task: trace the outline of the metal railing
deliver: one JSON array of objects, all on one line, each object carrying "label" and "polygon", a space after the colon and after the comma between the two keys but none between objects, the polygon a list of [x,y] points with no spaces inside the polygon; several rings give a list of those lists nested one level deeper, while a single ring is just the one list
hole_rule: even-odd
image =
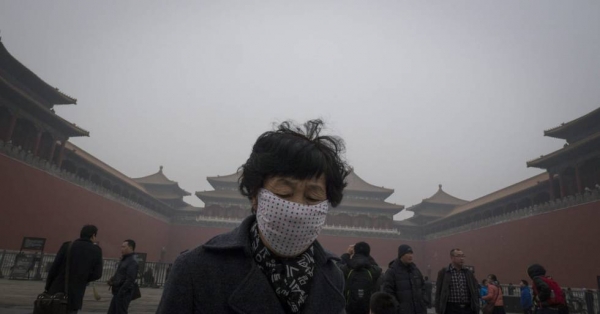
[{"label": "metal railing", "polygon": [[[138,284],[142,287],[161,287],[165,284],[171,264],[167,263],[153,262],[146,262],[141,264],[137,280]],[[47,279],[50,268],[55,258],[55,254],[45,254],[39,256],[31,266],[25,277],[19,279],[30,280],[37,280],[44,281]],[[19,252],[15,251],[4,250],[0,252],[0,278],[11,279],[11,272]],[[96,281],[100,282],[107,282],[115,273],[118,267],[119,259],[104,258],[103,261],[103,268],[102,277]],[[27,254],[31,255],[31,253],[20,253]]]}]

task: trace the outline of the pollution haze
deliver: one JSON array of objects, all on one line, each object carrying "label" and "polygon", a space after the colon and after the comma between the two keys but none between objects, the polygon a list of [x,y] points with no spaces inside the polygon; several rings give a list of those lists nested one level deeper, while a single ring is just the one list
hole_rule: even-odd
[{"label": "pollution haze", "polygon": [[[386,201],[408,207],[435,193],[440,183],[449,194],[469,201],[540,173],[540,169],[527,169],[525,162],[562,147],[564,141],[543,137],[543,131],[578,117],[600,106],[600,2],[594,1],[184,1],[14,1],[0,1],[0,29],[3,42],[12,55],[51,85],[78,99],[77,106],[55,106],[58,114],[90,132],[90,138],[71,138],[72,142],[132,178],[156,173],[162,164],[165,175],[190,192],[212,190],[205,177],[232,174],[246,160],[257,137],[278,122],[290,119],[301,123],[309,119],[322,118],[328,125],[327,133],[340,136],[346,141],[346,159],[360,177],[370,183],[396,190]],[[184,200],[196,206],[204,206],[193,194]],[[410,217],[405,211],[394,218]]]}]

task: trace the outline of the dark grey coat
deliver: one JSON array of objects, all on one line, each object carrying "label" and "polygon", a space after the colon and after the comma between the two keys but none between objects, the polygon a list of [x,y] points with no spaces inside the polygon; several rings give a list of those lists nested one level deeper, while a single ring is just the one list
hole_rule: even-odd
[{"label": "dark grey coat", "polygon": [[[180,256],[173,265],[156,314],[189,314],[210,313],[215,314],[236,313],[259,314],[267,313],[274,314],[281,314],[285,312],[267,278],[252,259],[250,244],[250,228],[256,217],[252,215],[245,219],[240,226],[230,232],[215,237],[203,245]],[[342,273],[336,265],[337,258],[324,250],[319,243],[315,241],[315,258],[316,264],[313,281],[307,302],[304,306],[302,313],[344,313],[345,301],[343,294],[344,279]]]},{"label": "dark grey coat", "polygon": [[[451,273],[448,267],[443,267],[438,273],[436,284],[435,308],[437,314],[444,314],[449,296],[450,292],[451,278]],[[474,313],[479,313],[479,293],[478,284],[476,279],[471,271],[465,268],[467,283],[471,300],[471,308]]]},{"label": "dark grey coat", "polygon": [[382,291],[395,296],[400,306],[400,313],[407,314],[426,314],[427,310],[427,299],[424,279],[420,271],[414,263],[405,266],[399,259],[396,259],[385,273],[383,282]]},{"label": "dark grey coat", "polygon": [[[82,308],[82,303],[87,284],[98,279],[102,276],[102,250],[88,239],[79,239],[74,241],[71,250],[71,261],[69,275],[68,298],[70,310],[78,310]],[[52,294],[65,291],[65,276],[67,252],[70,242],[65,242],[59,250],[55,258],[49,271],[46,283],[45,290]]]},{"label": "dark grey coat", "polygon": [[110,280],[111,288],[113,295],[122,294],[130,295],[133,291],[134,285],[136,280],[138,276],[138,272],[139,266],[134,256],[135,253],[131,253],[122,257],[122,258],[118,265],[117,270],[114,275]]}]

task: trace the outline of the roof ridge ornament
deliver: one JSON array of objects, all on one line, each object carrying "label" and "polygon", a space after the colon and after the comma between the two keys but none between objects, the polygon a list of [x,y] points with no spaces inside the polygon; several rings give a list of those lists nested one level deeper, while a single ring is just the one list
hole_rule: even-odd
[{"label": "roof ridge ornament", "polygon": [[159,171],[161,174],[163,170],[163,166],[161,164],[159,167]]},{"label": "roof ridge ornament", "polygon": [[440,191],[441,189],[442,191],[442,184],[440,184],[438,186]]}]

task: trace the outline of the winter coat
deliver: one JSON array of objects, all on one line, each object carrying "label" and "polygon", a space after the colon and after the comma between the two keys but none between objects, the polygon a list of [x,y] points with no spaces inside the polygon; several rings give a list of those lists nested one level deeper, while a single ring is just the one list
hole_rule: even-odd
[{"label": "winter coat", "polygon": [[[251,215],[243,221],[241,225],[230,232],[216,236],[204,244],[178,257],[172,268],[156,314],[193,314],[207,313],[218,314],[235,313],[260,314],[264,313],[281,314],[285,312],[268,279],[253,260],[250,244],[250,228],[256,220],[255,215]],[[345,313],[345,300],[343,294],[344,281],[342,272],[336,265],[337,257],[323,249],[316,240],[314,244],[315,271],[307,302],[303,307],[302,313]]]},{"label": "winter coat", "polygon": [[110,283],[112,290],[113,295],[121,294],[122,295],[130,295],[133,291],[134,285],[138,275],[138,270],[139,266],[137,262],[134,257],[134,252],[123,256],[117,268],[115,275],[110,279]]},{"label": "winter coat", "polygon": [[396,297],[400,307],[400,313],[407,314],[424,314],[427,312],[426,289],[424,279],[420,271],[413,262],[407,266],[398,259],[396,259],[385,273],[382,290],[387,293]]},{"label": "winter coat", "polygon": [[[362,287],[355,286],[351,288],[369,289],[372,293],[379,292],[381,283],[380,284],[380,278],[382,273],[382,269],[376,264],[373,258],[369,256],[365,256],[361,254],[354,254],[351,258],[347,259],[347,264],[340,267],[344,275],[345,281],[345,289],[349,288],[349,284],[348,280],[351,272],[356,272],[365,269],[369,271],[371,275],[372,280],[370,286]],[[370,297],[368,296],[364,299],[365,304],[364,305],[367,310],[369,307]],[[356,309],[352,310],[351,308],[347,308],[348,313],[356,312]]]},{"label": "winter coat", "polygon": [[482,297],[483,300],[487,302],[494,302],[494,306],[504,306],[503,301],[503,294],[502,289],[498,286],[494,284],[488,284],[488,291],[486,295],[487,296]]},{"label": "winter coat", "polygon": [[[69,275],[68,296],[69,304],[68,308],[71,310],[77,310],[81,309],[86,287],[89,282],[99,279],[102,275],[102,251],[100,247],[91,242],[91,240],[82,238],[74,241],[71,250],[71,259]],[[70,242],[65,242],[59,250],[49,271],[46,283],[45,289],[48,293],[53,294],[60,292],[64,292],[65,284],[66,256]]]},{"label": "winter coat", "polygon": [[[451,277],[451,272],[449,267],[444,267],[438,272],[436,284],[436,289],[435,306],[437,314],[444,314],[450,293]],[[479,301],[479,294],[477,281],[473,274],[469,269],[463,268],[465,274],[471,300],[471,310],[478,314],[480,308]]]},{"label": "winter coat", "polygon": [[525,286],[521,288],[521,295],[520,300],[521,306],[525,311],[525,309],[529,309],[533,306],[532,299],[531,291],[529,287]]}]

